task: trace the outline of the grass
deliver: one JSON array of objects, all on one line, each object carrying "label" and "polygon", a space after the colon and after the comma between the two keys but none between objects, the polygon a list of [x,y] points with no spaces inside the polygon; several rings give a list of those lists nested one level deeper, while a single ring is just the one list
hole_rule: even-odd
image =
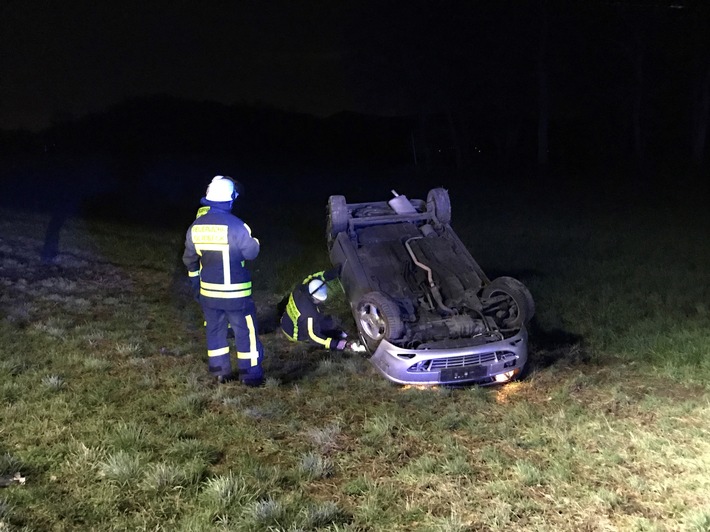
[{"label": "grass", "polygon": [[[0,211],[0,480],[19,474],[27,481],[0,488],[0,530],[201,530],[280,531],[664,530],[710,531],[710,310],[710,251],[703,222],[690,223],[666,211],[625,215],[589,211],[575,218],[541,209],[506,217],[482,209],[458,210],[454,201],[454,227],[487,272],[517,276],[530,287],[539,308],[531,336],[531,372],[525,380],[496,388],[425,388],[393,386],[358,356],[333,354],[288,342],[275,328],[274,307],[289,285],[324,265],[320,226],[305,227],[297,246],[264,245],[264,255],[255,262],[254,281],[266,358],[267,386],[253,390],[234,382],[218,387],[208,378],[201,315],[187,293],[179,258],[183,234],[73,220],[62,230],[61,253],[53,266],[38,262],[46,216]],[[336,293],[328,305],[346,320],[348,316],[343,295]]]}]

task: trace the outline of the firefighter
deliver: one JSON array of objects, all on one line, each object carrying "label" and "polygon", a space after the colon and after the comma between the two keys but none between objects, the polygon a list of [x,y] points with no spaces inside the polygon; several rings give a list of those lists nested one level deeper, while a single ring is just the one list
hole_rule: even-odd
[{"label": "firefighter", "polygon": [[233,203],[239,194],[237,184],[228,176],[214,176],[200,204],[210,208],[195,220],[187,231],[183,261],[187,268],[193,292],[200,302],[205,317],[209,372],[216,377],[218,382],[225,382],[233,378],[228,336],[228,326],[234,331],[239,379],[246,385],[257,386],[263,383],[263,348],[258,335],[255,304],[251,296],[252,290],[251,276],[245,265],[245,261],[256,259],[261,245],[257,238],[252,237],[249,226],[231,213]]},{"label": "firefighter", "polygon": [[327,299],[328,293],[327,283],[337,278],[339,274],[338,268],[327,271],[322,271],[308,276],[295,288],[288,298],[285,310],[281,318],[281,328],[285,335],[292,341],[303,341],[335,351],[342,351],[348,348],[354,350],[361,350],[358,342],[349,342],[346,333],[334,317],[321,312],[320,306]]},{"label": "firefighter", "polygon": [[[198,209],[196,213],[196,219],[206,214],[211,209],[207,201],[204,197],[201,200],[201,205]],[[200,297],[199,290],[199,286],[197,282],[194,282],[193,298],[199,303]],[[235,184],[236,196],[237,197],[243,193],[243,189],[238,182],[233,180]],[[234,336],[231,324],[228,323],[228,337],[233,338]],[[206,327],[207,323],[205,319],[202,325]]]}]

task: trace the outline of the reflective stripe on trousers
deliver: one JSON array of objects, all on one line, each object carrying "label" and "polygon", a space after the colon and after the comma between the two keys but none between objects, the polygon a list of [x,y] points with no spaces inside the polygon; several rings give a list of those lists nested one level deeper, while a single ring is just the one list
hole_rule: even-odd
[{"label": "reflective stripe on trousers", "polygon": [[229,344],[227,336],[228,324],[232,327],[234,333],[237,355],[238,366],[240,373],[248,374],[250,378],[258,379],[264,377],[261,365],[263,358],[263,346],[259,338],[257,324],[255,318],[256,310],[252,300],[249,298],[244,300],[243,310],[226,310],[203,307],[205,317],[209,367],[210,371],[216,375],[226,375],[232,372],[231,361],[229,354]]}]

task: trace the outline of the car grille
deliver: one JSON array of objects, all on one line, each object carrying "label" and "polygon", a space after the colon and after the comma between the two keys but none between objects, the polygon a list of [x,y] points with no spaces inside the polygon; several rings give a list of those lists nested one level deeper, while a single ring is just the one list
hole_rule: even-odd
[{"label": "car grille", "polygon": [[420,362],[410,367],[407,371],[413,371],[417,372],[426,371],[440,371],[444,369],[480,365],[515,357],[514,353],[507,351],[498,351],[487,353],[466,355],[432,359]]}]

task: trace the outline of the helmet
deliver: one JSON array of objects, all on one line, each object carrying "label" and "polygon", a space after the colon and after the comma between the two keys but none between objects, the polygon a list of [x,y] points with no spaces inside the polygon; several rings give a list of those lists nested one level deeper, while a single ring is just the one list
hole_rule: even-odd
[{"label": "helmet", "polygon": [[316,279],[309,281],[308,287],[308,291],[311,296],[317,301],[322,302],[327,299],[327,288],[326,283],[321,280]]},{"label": "helmet", "polygon": [[206,198],[208,201],[223,202],[235,200],[238,195],[237,189],[233,180],[229,177],[218,175],[213,178],[206,191]]}]

